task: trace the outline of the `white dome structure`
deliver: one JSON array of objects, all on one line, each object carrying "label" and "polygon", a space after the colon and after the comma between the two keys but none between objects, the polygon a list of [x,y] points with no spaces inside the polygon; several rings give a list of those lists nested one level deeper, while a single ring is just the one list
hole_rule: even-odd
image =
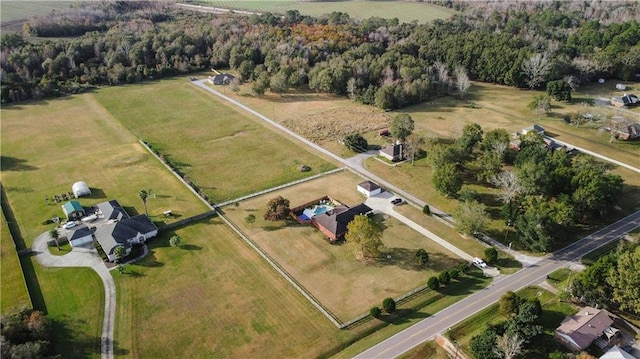
[{"label": "white dome structure", "polygon": [[73,193],[76,198],[87,195],[91,196],[91,191],[87,184],[84,182],[80,181],[73,184],[72,189]]}]

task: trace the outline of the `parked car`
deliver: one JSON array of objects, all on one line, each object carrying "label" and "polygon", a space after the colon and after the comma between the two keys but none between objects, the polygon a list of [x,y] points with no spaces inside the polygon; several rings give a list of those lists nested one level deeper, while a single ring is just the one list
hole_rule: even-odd
[{"label": "parked car", "polygon": [[72,222],[68,222],[63,225],[63,228],[66,229],[70,229],[77,226],[78,224],[76,222],[70,221]]},{"label": "parked car", "polygon": [[399,198],[394,198],[396,199],[391,200],[391,203],[394,205],[398,205],[403,203],[403,199]]},{"label": "parked car", "polygon": [[474,259],[473,257],[472,263],[476,266],[480,268],[486,268],[487,266],[487,264],[482,259],[475,257]]}]

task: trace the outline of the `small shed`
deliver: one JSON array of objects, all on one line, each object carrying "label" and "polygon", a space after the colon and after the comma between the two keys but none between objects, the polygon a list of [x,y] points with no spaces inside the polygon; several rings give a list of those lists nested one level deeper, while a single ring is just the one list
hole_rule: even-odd
[{"label": "small shed", "polygon": [[93,239],[93,232],[89,228],[85,226],[86,227],[80,227],[74,231],[69,238],[69,242],[72,247],[81,246],[87,244],[92,243]]},{"label": "small shed", "polygon": [[75,201],[69,201],[63,205],[62,206],[62,210],[69,220],[76,220],[82,218],[85,214],[84,209],[80,204],[79,202]]},{"label": "small shed", "polygon": [[522,129],[521,134],[524,135],[531,132],[536,132],[541,135],[544,135],[545,131],[546,130],[542,127],[536,124],[533,125]]},{"label": "small shed", "polygon": [[357,191],[363,194],[367,197],[371,197],[379,194],[382,192],[382,188],[378,185],[370,181],[364,181],[366,182],[359,183],[357,186]]},{"label": "small shed", "polygon": [[79,182],[74,183],[72,187],[72,191],[76,199],[82,196],[89,196],[91,195],[91,191],[87,184],[83,181],[79,181]]}]

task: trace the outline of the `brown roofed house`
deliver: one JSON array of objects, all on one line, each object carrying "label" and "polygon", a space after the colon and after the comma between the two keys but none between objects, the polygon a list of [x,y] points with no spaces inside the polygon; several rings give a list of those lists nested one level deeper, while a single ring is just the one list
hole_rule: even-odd
[{"label": "brown roofed house", "polygon": [[344,235],[347,231],[347,225],[354,219],[356,215],[364,215],[369,213],[373,210],[362,203],[350,208],[348,206],[344,205],[339,206],[331,210],[313,217],[311,222],[333,242]]},{"label": "brown roofed house", "polygon": [[555,331],[556,336],[568,347],[573,350],[578,351],[584,350],[588,347],[606,331],[613,323],[612,319],[604,311],[591,307],[583,307],[577,314],[565,318],[560,325]]}]

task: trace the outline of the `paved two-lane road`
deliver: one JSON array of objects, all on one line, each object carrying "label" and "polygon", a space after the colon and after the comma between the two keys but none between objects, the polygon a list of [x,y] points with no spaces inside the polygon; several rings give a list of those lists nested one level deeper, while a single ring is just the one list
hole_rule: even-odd
[{"label": "paved two-lane road", "polygon": [[593,250],[610,242],[626,234],[636,228],[640,227],[640,211],[600,230],[561,250],[549,255],[543,260],[534,265],[524,268],[515,274],[505,277],[486,288],[429,317],[363,352],[354,358],[360,359],[381,358],[394,358],[402,354],[425,341],[433,339],[437,334],[445,332],[449,328],[499,300],[502,295],[508,291],[516,291],[528,285],[539,283],[550,273],[569,264]]}]

